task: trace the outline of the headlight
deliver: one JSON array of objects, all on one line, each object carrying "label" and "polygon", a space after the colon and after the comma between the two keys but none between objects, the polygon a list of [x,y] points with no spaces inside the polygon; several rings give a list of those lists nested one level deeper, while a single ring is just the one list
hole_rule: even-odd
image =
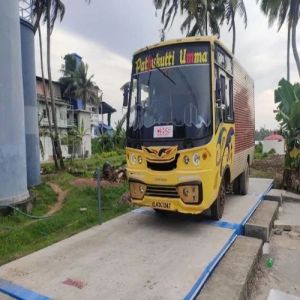
[{"label": "headlight", "polygon": [[193,156],[193,161],[194,165],[198,166],[200,163],[200,155],[197,153],[196,152]]},{"label": "headlight", "polygon": [[188,165],[190,159],[189,158],[186,154],[183,158],[184,163],[187,165]]},{"label": "headlight", "polygon": [[132,164],[136,164],[137,162],[137,158],[135,154],[131,154],[130,157],[130,161]]},{"label": "headlight", "polygon": [[199,202],[199,186],[197,185],[181,185],[183,186],[178,186],[177,189],[179,195],[182,201],[186,203],[195,204]]},{"label": "headlight", "polygon": [[133,199],[135,199],[139,200],[143,199],[144,195],[146,191],[146,185],[142,183],[134,182],[130,182],[129,184],[130,194]]},{"label": "headlight", "polygon": [[142,164],[143,161],[142,156],[138,156],[138,163],[141,164]]}]

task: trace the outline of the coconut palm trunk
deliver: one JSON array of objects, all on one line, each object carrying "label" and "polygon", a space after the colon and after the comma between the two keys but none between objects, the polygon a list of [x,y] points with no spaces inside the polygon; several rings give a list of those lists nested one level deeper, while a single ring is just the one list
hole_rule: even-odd
[{"label": "coconut palm trunk", "polygon": [[[293,52],[296,63],[297,68],[299,77],[300,77],[300,60],[297,48],[296,34],[297,22],[299,20],[294,19],[292,23],[292,30],[291,28],[292,34],[291,32],[292,46]],[[297,14],[299,14],[299,7],[297,8],[298,12]]]},{"label": "coconut palm trunk", "polygon": [[235,54],[236,38],[236,32],[235,15],[235,11],[233,7],[232,3],[228,4],[230,5],[230,9],[232,17],[231,21],[232,33],[232,53]]},{"label": "coconut palm trunk", "polygon": [[48,120],[50,139],[51,139],[52,147],[53,159],[55,164],[55,168],[58,169],[57,155],[56,154],[55,150],[53,134],[52,127],[51,117],[49,108],[47,95],[46,90],[46,86],[44,73],[43,54],[42,39],[40,26],[38,26],[39,42],[40,53],[41,69],[42,80],[43,88],[43,92],[45,101],[46,111]]},{"label": "coconut palm trunk", "polygon": [[232,53],[235,54],[236,40],[236,27],[234,18],[233,17],[232,28]]},{"label": "coconut palm trunk", "polygon": [[288,24],[288,30],[287,47],[287,80],[290,81],[290,47],[291,41],[290,43],[291,31],[291,26],[289,21]]},{"label": "coconut palm trunk", "polygon": [[51,103],[52,118],[54,126],[54,146],[57,157],[60,163],[60,168],[64,169],[64,162],[62,157],[62,153],[60,143],[58,129],[56,111],[55,103],[53,93],[52,81],[51,68],[51,61],[50,57],[51,51],[51,23],[50,25],[51,19],[50,13],[51,5],[51,0],[47,0],[46,14],[47,16],[47,65],[48,73],[49,87]]}]

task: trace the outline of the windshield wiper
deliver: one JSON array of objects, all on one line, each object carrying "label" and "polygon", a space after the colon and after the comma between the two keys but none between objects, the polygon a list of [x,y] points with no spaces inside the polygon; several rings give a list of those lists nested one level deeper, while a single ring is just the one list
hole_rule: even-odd
[{"label": "windshield wiper", "polygon": [[161,68],[157,66],[153,63],[153,64],[155,68],[156,69],[165,77],[175,85],[176,85],[176,82],[165,73]]},{"label": "windshield wiper", "polygon": [[[171,78],[159,67],[153,62],[153,65],[155,69],[156,69],[165,77],[175,85],[176,85],[176,82]],[[147,46],[146,48],[148,51],[149,55],[151,55],[151,51]],[[151,75],[150,75],[149,74],[149,79],[148,81],[150,82]],[[151,71],[150,73],[151,74]]]}]

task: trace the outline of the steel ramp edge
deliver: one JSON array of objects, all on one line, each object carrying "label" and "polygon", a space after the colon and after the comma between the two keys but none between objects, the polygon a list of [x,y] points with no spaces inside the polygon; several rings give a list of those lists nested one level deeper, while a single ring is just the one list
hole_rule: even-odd
[{"label": "steel ramp edge", "polygon": [[0,292],[13,298],[19,300],[51,300],[51,298],[42,295],[18,285],[15,284],[11,282],[0,278]]},{"label": "steel ramp edge", "polygon": [[271,189],[273,185],[273,180],[265,191],[261,192],[257,197],[257,200],[254,205],[250,208],[240,224],[232,223],[228,221],[224,220],[214,221],[206,221],[203,223],[222,228],[232,229],[234,231],[226,243],[223,247],[218,253],[208,264],[191,289],[185,297],[184,300],[190,300],[195,299],[198,294],[199,294],[205,283],[223,257],[234,242],[238,235],[244,235],[244,226],[258,206],[262,202],[264,197]]}]

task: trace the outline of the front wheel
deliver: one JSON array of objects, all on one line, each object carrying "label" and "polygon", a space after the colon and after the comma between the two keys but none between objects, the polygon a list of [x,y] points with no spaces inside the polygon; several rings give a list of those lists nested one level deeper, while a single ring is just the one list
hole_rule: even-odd
[{"label": "front wheel", "polygon": [[221,219],[224,211],[225,202],[226,194],[226,186],[224,178],[223,178],[221,182],[221,183],[219,191],[217,198],[211,207],[211,215],[212,219],[217,220]]}]

